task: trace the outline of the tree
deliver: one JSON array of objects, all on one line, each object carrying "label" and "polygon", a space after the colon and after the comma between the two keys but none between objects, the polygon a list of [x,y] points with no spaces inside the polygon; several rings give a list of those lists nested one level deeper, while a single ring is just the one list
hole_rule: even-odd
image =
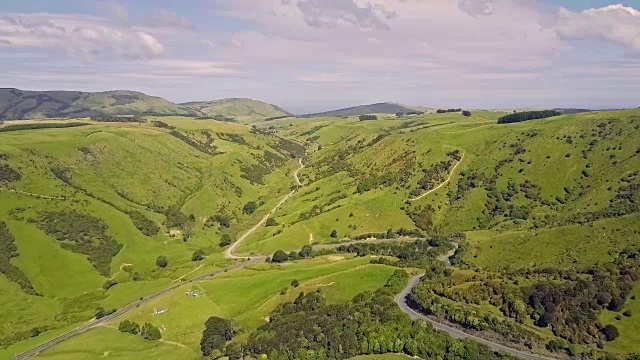
[{"label": "tree", "polygon": [[140,325],[135,322],[134,322],[127,320],[123,320],[119,325],[119,331],[123,332],[124,333],[128,333],[136,335],[140,333]]},{"label": "tree", "polygon": [[376,120],[378,119],[376,115],[363,115],[359,116],[359,118],[360,121],[371,120]]},{"label": "tree", "polygon": [[616,339],[620,334],[618,329],[613,325],[609,324],[600,330],[600,331],[604,336],[607,342],[608,341],[612,341]]},{"label": "tree", "polygon": [[308,258],[312,257],[313,253],[313,247],[310,245],[304,245],[301,250],[300,249],[299,256],[302,258]]},{"label": "tree", "polygon": [[168,260],[166,256],[162,255],[156,259],[156,265],[160,268],[166,268],[168,265]]},{"label": "tree", "polygon": [[200,342],[202,354],[205,356],[209,356],[214,350],[222,351],[226,342],[232,339],[236,331],[234,325],[230,320],[214,316],[208,319],[205,324],[205,329],[203,330],[201,342]]},{"label": "tree", "polygon": [[254,201],[250,201],[244,205],[243,209],[243,213],[248,215],[252,214],[256,211],[258,206],[256,202]]},{"label": "tree", "polygon": [[96,320],[99,319],[104,318],[102,317],[106,316],[106,313],[103,307],[98,307],[95,312],[95,316],[94,316]]},{"label": "tree", "polygon": [[298,280],[296,279],[295,279],[291,282],[291,286],[294,288],[298,287],[300,285]]},{"label": "tree", "polygon": [[277,263],[282,263],[288,261],[289,258],[287,254],[282,250],[278,250],[273,254],[272,258],[272,262]]},{"label": "tree", "polygon": [[161,339],[162,336],[160,330],[152,324],[150,323],[145,323],[142,327],[140,331],[140,336],[147,340],[157,340]]},{"label": "tree", "polygon": [[275,219],[271,218],[267,219],[265,226],[266,225],[268,227],[277,226],[278,224],[278,223]]},{"label": "tree", "polygon": [[331,232],[330,237],[335,239],[336,238],[338,237],[337,229],[336,231],[335,229]]},{"label": "tree", "polygon": [[471,112],[467,110],[464,110],[462,113],[462,115],[466,117],[470,117],[471,116]]},{"label": "tree", "polygon": [[232,240],[229,234],[223,234],[221,238],[221,240],[219,244],[220,247],[225,247],[231,245],[232,241]]},{"label": "tree", "polygon": [[192,256],[192,261],[201,261],[205,259],[206,255],[202,249],[199,249],[195,251]]}]

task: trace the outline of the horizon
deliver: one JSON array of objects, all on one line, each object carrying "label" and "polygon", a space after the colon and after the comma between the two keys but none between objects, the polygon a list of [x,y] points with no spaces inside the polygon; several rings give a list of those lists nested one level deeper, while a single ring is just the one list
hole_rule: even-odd
[{"label": "horizon", "polygon": [[27,90],[104,91],[123,89],[161,97],[175,103],[230,98],[251,98],[276,105],[298,115],[382,102],[434,107],[453,106],[474,109],[555,108],[613,109],[638,107],[640,63],[640,1],[592,1],[560,0],[533,1],[511,0],[403,1],[269,0],[256,3],[229,0],[192,2],[184,5],[170,0],[151,2],[104,1],[53,3],[39,0],[0,4],[0,65],[5,71],[3,87]]}]

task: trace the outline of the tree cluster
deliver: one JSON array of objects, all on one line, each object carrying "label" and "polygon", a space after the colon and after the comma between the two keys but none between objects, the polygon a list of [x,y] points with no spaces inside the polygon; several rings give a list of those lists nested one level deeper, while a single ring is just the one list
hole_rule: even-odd
[{"label": "tree cluster", "polygon": [[463,110],[460,108],[453,108],[449,109],[439,109],[435,112],[438,114],[449,113],[461,112]]},{"label": "tree cluster", "polygon": [[126,116],[128,115],[96,115],[89,118],[93,121],[102,122],[124,122],[145,123],[145,119],[138,115]]},{"label": "tree cluster", "polygon": [[119,331],[125,333],[134,335],[138,335],[147,340],[153,340],[151,341],[159,340],[163,337],[159,329],[152,324],[148,322],[141,326],[137,323],[129,320],[123,320],[119,325]]},{"label": "tree cluster", "polygon": [[0,184],[2,184],[19,181],[22,177],[20,173],[7,165],[8,164],[0,164]]},{"label": "tree cluster", "polygon": [[80,213],[76,210],[67,210],[63,211],[55,211],[43,212],[34,220],[39,228],[59,241],[62,248],[78,253],[87,255],[90,262],[99,273],[105,276],[109,276],[110,270],[111,260],[121,250],[122,245],[117,242],[107,233],[108,227],[102,220],[87,214]]},{"label": "tree cluster", "polygon": [[376,120],[379,118],[375,115],[360,115],[359,118],[360,121],[375,120]]},{"label": "tree cluster", "polygon": [[540,119],[562,115],[560,112],[553,110],[544,110],[540,111],[535,111],[517,112],[512,114],[504,115],[498,119],[498,124],[503,124],[521,122],[531,120]]},{"label": "tree cluster", "polygon": [[407,274],[403,271],[398,271],[388,281],[386,285],[375,292],[360,293],[353,300],[342,304],[328,305],[320,292],[302,293],[293,301],[280,305],[271,313],[269,322],[250,334],[248,341],[241,349],[243,354],[257,358],[266,355],[268,359],[278,360],[345,359],[359,355],[393,353],[400,353],[426,359],[443,359],[448,360],[470,358],[485,359],[489,360],[503,358],[483,346],[471,341],[452,339],[444,333],[436,331],[432,326],[422,320],[413,321],[403,314],[394,301],[395,294],[400,291],[407,281]]},{"label": "tree cluster", "polygon": [[11,263],[11,259],[19,255],[18,250],[15,244],[15,238],[10,232],[5,222],[0,221],[0,273],[4,275],[9,280],[19,285],[24,292],[33,295],[37,295],[30,281],[22,271]]},{"label": "tree cluster", "polygon": [[89,123],[75,122],[69,122],[67,123],[40,123],[18,124],[13,124],[2,127],[0,127],[0,132],[5,132],[26,130],[39,129],[65,128],[77,127],[90,125]]},{"label": "tree cluster", "polygon": [[231,320],[218,317],[210,317],[205,324],[205,328],[203,331],[200,346],[202,354],[206,357],[210,356],[212,353],[216,352],[220,355],[222,355],[225,348],[226,343],[232,339],[236,332],[236,329]]}]

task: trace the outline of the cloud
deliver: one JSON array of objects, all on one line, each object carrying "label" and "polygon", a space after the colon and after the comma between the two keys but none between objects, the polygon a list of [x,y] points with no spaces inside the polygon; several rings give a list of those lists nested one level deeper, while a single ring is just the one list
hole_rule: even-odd
[{"label": "cloud", "polygon": [[633,8],[619,4],[598,8],[588,9],[577,13],[560,7],[557,17],[557,22],[555,28],[559,36],[570,39],[601,38],[625,46],[635,52],[640,52],[640,12]]},{"label": "cloud", "polygon": [[77,15],[57,15],[42,13],[38,14],[6,14],[0,18],[0,35],[16,47],[61,50],[72,57],[87,62],[102,59],[123,59],[127,60],[144,59],[158,57],[164,53],[164,47],[155,37],[144,32],[129,28],[117,27],[97,18]]},{"label": "cloud", "polygon": [[[379,4],[375,5],[368,4],[360,6],[353,0],[299,0],[294,3],[301,13],[306,24],[312,27],[319,28],[329,28],[350,25],[366,30],[387,30],[390,28],[385,21],[396,16],[394,12],[388,11],[384,6]],[[293,0],[284,0],[281,2],[285,5],[291,4]]]},{"label": "cloud", "polygon": [[481,15],[487,16],[493,14],[495,9],[494,0],[458,0],[458,6],[460,10],[473,17]]},{"label": "cloud", "polygon": [[130,25],[130,20],[128,12],[124,7],[118,4],[109,2],[105,2],[103,3],[99,3],[97,7],[98,13],[102,14],[108,18],[114,21],[123,25]]},{"label": "cloud", "polygon": [[192,23],[188,18],[178,15],[173,11],[166,9],[155,9],[144,21],[144,25],[154,28],[179,28],[188,29],[192,28]]}]

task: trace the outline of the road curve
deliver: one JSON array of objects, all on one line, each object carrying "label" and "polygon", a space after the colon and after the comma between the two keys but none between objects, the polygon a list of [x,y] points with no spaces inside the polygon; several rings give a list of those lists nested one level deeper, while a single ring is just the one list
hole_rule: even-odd
[{"label": "road curve", "polygon": [[[256,224],[248,230],[229,247],[225,252],[225,257],[228,259],[245,259],[250,258],[247,256],[240,256],[233,254],[237,248],[246,238],[252,234],[266,222],[270,218],[272,214],[280,208],[296,191],[296,188],[289,193],[282,198],[276,206],[272,209]],[[300,186],[302,185],[298,177],[298,173],[304,166],[301,159],[299,159],[300,166],[293,174],[294,179],[297,185]]]},{"label": "road curve", "polygon": [[455,339],[469,339],[478,342],[487,346],[494,351],[504,353],[519,358],[527,360],[555,360],[555,359],[522,351],[467,333],[455,327],[442,323],[436,321],[414,310],[408,305],[406,300],[411,291],[419,282],[423,274],[414,276],[410,279],[407,285],[399,295],[395,298],[397,304],[402,311],[413,319],[421,319],[430,322],[435,329],[446,332]]},{"label": "road curve", "polygon": [[409,199],[409,201],[415,201],[419,200],[433,192],[439,189],[443,186],[447,184],[451,179],[454,174],[456,169],[460,164],[464,158],[465,153],[463,153],[460,160],[458,161],[454,167],[446,180],[436,187],[424,193],[417,197]]}]

